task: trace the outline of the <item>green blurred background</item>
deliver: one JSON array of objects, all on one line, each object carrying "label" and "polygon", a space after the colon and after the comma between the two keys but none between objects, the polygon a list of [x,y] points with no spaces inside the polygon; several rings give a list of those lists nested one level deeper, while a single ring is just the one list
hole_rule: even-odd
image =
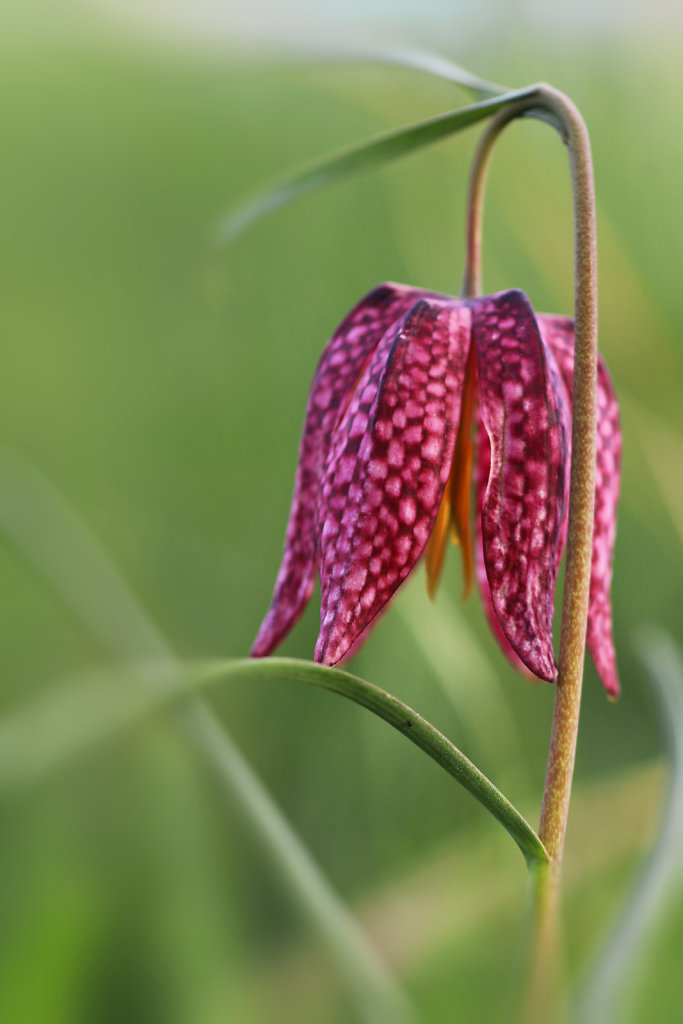
[{"label": "green blurred background", "polygon": [[[321,347],[342,316],[372,285],[392,279],[452,293],[462,271],[465,184],[476,128],[383,170],[297,202],[257,225],[228,251],[212,244],[216,226],[229,210],[307,160],[372,134],[461,105],[467,96],[448,83],[397,68],[288,62],[245,45],[260,23],[258,8],[246,27],[229,4],[218,26],[143,4],[132,21],[113,5],[60,3],[12,9],[0,45],[3,121],[0,187],[2,326],[0,437],[13,466],[31,465],[91,528],[181,658],[245,656],[267,606],[278,566],[308,385]],[[573,96],[592,135],[598,192],[601,346],[622,401],[625,451],[614,588],[614,614],[623,698],[610,705],[588,666],[567,859],[567,954],[570,977],[579,980],[593,961],[655,837],[667,774],[655,695],[635,648],[639,628],[657,622],[681,641],[682,454],[681,233],[680,31],[655,4],[649,25],[610,19],[598,3],[583,19],[542,18],[532,5],[516,4],[498,18],[432,3],[419,19],[414,4],[329,15],[328,37],[373,15],[370,38],[415,38],[488,78],[520,86],[544,79]],[[0,1019],[18,1024],[345,1022],[356,1017],[338,968],[237,804],[226,798],[173,719],[161,717],[100,746],[37,784],[4,789],[0,809]],[[212,691],[213,706],[322,869],[428,1021],[510,1020],[520,988],[525,894],[524,862],[506,834],[457,786],[383,723],[328,694],[261,683]],[[412,704],[459,745],[536,823],[539,811],[553,693],[509,671],[488,635],[476,599],[459,606],[460,567],[451,556],[436,605],[429,607],[419,571],[353,663],[353,670]],[[565,151],[548,127],[530,121],[509,129],[494,160],[487,207],[484,267],[487,291],[521,286],[538,309],[569,313],[572,303],[571,201]],[[0,703],[8,717],[110,660],[110,652],[85,629],[16,538],[0,544]],[[683,897],[672,889],[667,912],[644,947],[631,999],[633,1020],[678,1021],[683,1013],[678,950],[683,939]],[[318,626],[315,598],[282,653],[310,658]],[[310,31],[325,35],[325,10],[292,3]],[[260,20],[273,40],[285,16],[263,7]],[[29,506],[25,521],[37,520],[50,545],[50,522]],[[13,474],[7,473],[0,498],[14,508]],[[77,592],[86,567],[65,566]]]}]

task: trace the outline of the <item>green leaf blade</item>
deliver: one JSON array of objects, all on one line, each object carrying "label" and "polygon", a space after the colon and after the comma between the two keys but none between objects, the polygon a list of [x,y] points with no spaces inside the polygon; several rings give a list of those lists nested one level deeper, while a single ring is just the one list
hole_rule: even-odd
[{"label": "green leaf blade", "polygon": [[515,841],[530,867],[548,862],[547,853],[535,832],[513,805],[457,747],[415,710],[381,688],[348,673],[310,662],[281,658],[271,658],[258,660],[239,660],[216,667],[218,677],[236,679],[284,679],[321,687],[344,697],[364,707],[385,721],[416,745],[455,779],[499,821]]},{"label": "green leaf blade", "polygon": [[221,223],[216,233],[216,241],[219,245],[232,243],[256,222],[299,197],[341,179],[377,168],[466,128],[490,116],[511,103],[532,97],[536,90],[536,85],[510,92],[376,136],[367,141],[342,151],[325,160],[310,167],[265,194],[238,208]]},{"label": "green leaf blade", "polygon": [[331,64],[371,64],[386,65],[421,72],[468,90],[481,100],[511,91],[507,87],[482,79],[461,66],[436,54],[411,47],[381,47],[369,45],[334,43],[322,45],[317,42],[311,46],[296,46],[292,55],[299,62],[324,62],[326,67]]},{"label": "green leaf blade", "polygon": [[[312,662],[282,658],[166,664],[151,663],[130,664],[121,670],[119,683],[111,671],[88,682],[87,678],[69,686],[0,723],[0,792],[33,783],[65,763],[126,731],[145,718],[179,704],[209,687],[225,682],[281,681],[302,683],[331,691],[371,711],[415,744],[479,801],[511,835],[530,866],[546,863],[547,855],[535,832],[511,803],[465,755],[419,713],[386,691],[356,676]],[[155,677],[155,687],[135,687],[135,680],[148,679]],[[50,735],[50,744],[30,742],[35,736]],[[55,729],[53,724],[63,722],[63,730]]]}]

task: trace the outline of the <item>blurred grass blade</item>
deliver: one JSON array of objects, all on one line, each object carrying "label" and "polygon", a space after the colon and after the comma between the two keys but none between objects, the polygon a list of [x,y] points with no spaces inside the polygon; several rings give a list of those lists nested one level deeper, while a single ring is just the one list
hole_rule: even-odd
[{"label": "blurred grass blade", "polygon": [[[26,788],[44,781],[85,754],[96,752],[103,744],[144,720],[155,708],[168,704],[178,692],[178,674],[165,663],[143,663],[137,671],[126,666],[92,670],[50,686],[46,691],[0,717],[0,795],[21,794]],[[191,688],[191,680],[187,677],[184,688],[187,693]],[[157,686],[148,686],[153,674]]]},{"label": "blurred grass blade", "polygon": [[[130,665],[134,680],[153,676],[157,684],[154,691],[147,689],[138,694],[130,679],[119,681],[107,695],[99,685],[83,698],[71,687],[61,694],[49,694],[46,707],[29,708],[0,725],[0,787],[17,782],[17,768],[28,779],[91,746],[151,712],[212,682],[251,680],[292,681],[323,688],[347,698],[368,709],[388,723],[426,753],[477,799],[508,831],[529,864],[545,863],[547,858],[543,847],[532,828],[496,787],[442,734],[410,707],[378,687],[351,674],[306,661],[280,658],[177,665],[172,674],[160,675],[165,666]],[[35,756],[30,748],[39,747]]]},{"label": "blurred grass blade", "polygon": [[[172,689],[165,698],[164,686],[181,672],[181,663],[84,522],[39,474],[23,460],[0,453],[0,529],[26,559],[49,583],[87,628],[109,649],[116,659],[127,662],[131,676],[141,676],[140,658],[153,658],[153,663],[141,671],[150,701],[171,699]],[[244,817],[333,955],[355,998],[359,1017],[368,1024],[407,1024],[413,1017],[406,998],[305,847],[209,707],[196,698],[181,711],[183,725],[223,785],[224,792],[243,810]],[[17,750],[16,731],[12,749]]]},{"label": "blurred grass blade", "polygon": [[167,643],[94,536],[68,504],[28,462],[17,456],[0,450],[0,529],[42,579],[46,580],[86,628],[117,659],[157,659],[162,663],[173,658]]},{"label": "blurred grass blade", "polygon": [[519,89],[377,136],[357,145],[344,150],[321,162],[316,164],[251,202],[237,209],[224,220],[217,230],[216,240],[219,244],[232,242],[254,223],[300,196],[344,178],[379,167],[397,158],[418,150],[488,117],[511,102],[533,96],[536,86]]},{"label": "blurred grass blade", "polygon": [[315,46],[306,46],[294,47],[293,56],[299,61],[322,61],[327,66],[331,63],[355,64],[360,63],[390,65],[422,72],[465,88],[481,99],[503,94],[509,91],[507,87],[482,79],[459,65],[435,54],[413,48],[393,47],[381,48],[370,45],[330,43],[326,45],[316,42]]},{"label": "blurred grass blade", "polygon": [[219,721],[205,704],[194,699],[185,716],[186,725],[198,745],[243,811],[244,817],[305,911],[315,929],[334,955],[339,968],[355,998],[357,1017],[366,1024],[414,1024],[415,1016],[409,1001],[331,885]]},{"label": "blurred grass blade", "polygon": [[[458,720],[477,748],[486,749],[490,742],[492,719],[496,721],[496,746],[499,763],[508,765],[517,773],[524,773],[526,764],[521,735],[508,706],[507,690],[502,684],[487,654],[469,627],[457,603],[444,590],[436,604],[429,600],[422,580],[414,579],[403,586],[401,601],[396,602],[393,612],[401,621],[402,626],[420,652],[421,657],[430,668],[438,685],[450,703]],[[458,637],[457,648],[451,643],[454,632]],[[472,678],[476,678],[476,687],[468,685]]]},{"label": "blurred grass blade", "polygon": [[672,467],[683,467],[683,444],[675,429],[671,428],[664,419],[651,411],[637,398],[627,393],[621,388],[620,393],[620,403],[636,428],[634,432],[646,456],[646,463],[679,538],[683,544],[683,480],[678,472],[672,472]]},{"label": "blurred grass blade", "polygon": [[642,630],[637,640],[637,650],[649,674],[659,701],[661,719],[669,753],[671,773],[669,789],[658,839],[627,904],[581,997],[576,1019],[581,1024],[595,1024],[626,1019],[625,1007],[633,994],[629,983],[645,961],[649,942],[663,913],[676,899],[683,885],[683,656],[669,635],[660,628],[651,627]]}]

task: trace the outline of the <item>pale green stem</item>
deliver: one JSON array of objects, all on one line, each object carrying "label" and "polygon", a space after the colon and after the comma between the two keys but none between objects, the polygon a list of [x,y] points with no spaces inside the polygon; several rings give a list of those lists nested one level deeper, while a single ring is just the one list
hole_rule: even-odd
[{"label": "pale green stem", "polygon": [[481,240],[484,184],[493,148],[498,135],[511,120],[524,115],[543,115],[557,127],[569,149],[574,211],[575,279],[575,364],[574,371],[571,482],[558,677],[539,835],[550,857],[550,865],[532,871],[535,912],[535,929],[528,1018],[540,1020],[557,1013],[559,975],[558,910],[561,864],[565,838],[577,739],[588,611],[595,484],[597,343],[597,273],[594,187],[589,137],[580,113],[567,97],[546,85],[539,85],[531,96],[510,104],[494,117],[483,136],[474,158],[468,206],[467,254],[462,293],[467,298],[481,291]]}]

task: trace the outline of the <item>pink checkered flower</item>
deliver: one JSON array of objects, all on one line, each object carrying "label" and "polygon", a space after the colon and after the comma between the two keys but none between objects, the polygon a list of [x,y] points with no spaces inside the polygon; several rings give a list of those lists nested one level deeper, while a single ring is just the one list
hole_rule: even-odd
[{"label": "pink checkered flower", "polygon": [[[466,592],[476,575],[486,615],[505,654],[522,670],[548,682],[558,677],[551,638],[555,585],[566,534],[570,460],[574,331],[571,319],[536,314],[519,290],[464,301],[396,284],[383,284],[368,294],[342,321],[323,352],[310,391],[283,559],[270,608],[251,651],[253,656],[269,655],[298,620],[311,594],[317,567],[321,583],[321,626],[314,659],[333,666],[353,653],[423,555],[430,594],[435,592],[449,535],[462,549]],[[606,368],[600,360],[598,378],[598,438],[595,511],[587,643],[604,686],[612,696],[619,692],[612,637],[610,594],[621,444],[617,402]],[[476,503],[472,536],[469,507],[472,490]]]}]

